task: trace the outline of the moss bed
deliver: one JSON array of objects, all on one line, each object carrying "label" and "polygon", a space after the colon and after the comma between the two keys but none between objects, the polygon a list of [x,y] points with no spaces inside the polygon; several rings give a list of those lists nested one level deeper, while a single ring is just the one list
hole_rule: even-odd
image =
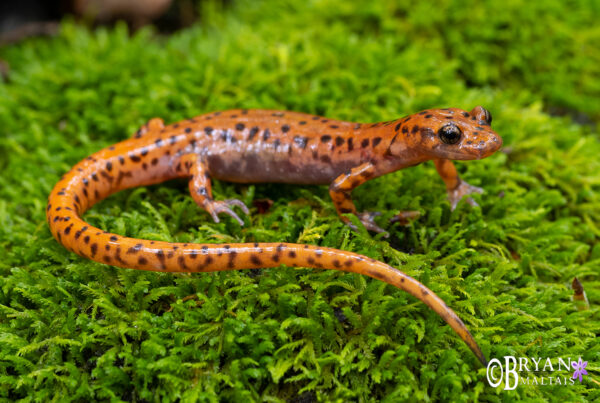
[{"label": "moss bed", "polygon": [[[57,37],[33,39],[0,49],[0,57],[12,67],[6,81],[0,84],[0,399],[27,401],[300,401],[597,401],[600,397],[600,325],[598,303],[600,296],[600,147],[596,125],[600,120],[600,9],[598,1],[421,1],[274,1],[201,2],[198,24],[167,37],[147,28],[131,34],[124,25],[90,30],[65,20]],[[90,222],[114,233],[148,239],[187,242],[297,242],[323,245],[354,251],[386,262],[419,279],[446,301],[465,321],[488,358],[512,356],[581,358],[589,363],[582,383],[564,386],[519,386],[514,392],[488,386],[485,370],[458,337],[423,303],[384,283],[354,274],[295,268],[201,274],[165,274],[119,269],[85,260],[67,251],[52,238],[45,221],[45,203],[52,186],[73,164],[103,147],[126,138],[151,117],[160,116],[168,123],[210,111],[244,107],[295,110],[355,121],[391,120],[425,108],[450,106],[469,109],[483,104],[494,116],[493,128],[504,137],[504,149],[486,160],[457,163],[463,177],[486,192],[475,196],[480,208],[463,203],[451,212],[443,184],[430,162],[367,182],[353,193],[360,210],[382,210],[381,225],[399,210],[420,210],[422,216],[407,227],[387,225],[391,238],[349,230],[337,217],[325,187],[311,186],[214,184],[216,198],[271,199],[275,204],[263,215],[254,208],[243,229],[229,217],[216,224],[194,204],[183,181],[120,192],[92,208],[84,217]],[[576,275],[584,285],[591,309],[577,311],[569,284]]]}]

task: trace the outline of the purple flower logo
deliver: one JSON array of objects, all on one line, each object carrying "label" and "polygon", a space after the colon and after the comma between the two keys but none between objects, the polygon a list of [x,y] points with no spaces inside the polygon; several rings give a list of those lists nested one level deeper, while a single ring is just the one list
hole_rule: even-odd
[{"label": "purple flower logo", "polygon": [[582,381],[582,376],[584,375],[588,375],[587,370],[586,372],[585,368],[587,365],[587,361],[582,361],[581,357],[580,356],[578,362],[573,362],[571,363],[575,371],[574,371],[572,379],[576,379],[579,378],[580,384]]}]

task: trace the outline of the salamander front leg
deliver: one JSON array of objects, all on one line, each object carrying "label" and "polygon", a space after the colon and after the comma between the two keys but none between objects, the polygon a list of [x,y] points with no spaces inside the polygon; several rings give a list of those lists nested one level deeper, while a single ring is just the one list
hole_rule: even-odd
[{"label": "salamander front leg", "polygon": [[[447,191],[452,210],[454,210],[461,199],[465,196],[474,193],[483,193],[483,189],[469,184],[460,178],[452,161],[445,159],[434,159],[434,163],[437,171],[446,184]],[[470,197],[465,200],[473,206],[477,206],[477,203]]]},{"label": "salamander front leg", "polygon": [[217,201],[212,198],[212,191],[210,178],[206,169],[205,163],[200,160],[200,157],[194,154],[189,154],[182,157],[181,163],[185,166],[186,170],[191,176],[189,187],[191,195],[195,202],[209,213],[215,222],[220,222],[218,214],[225,213],[236,219],[241,226],[245,225],[243,221],[230,207],[238,206],[245,214],[250,214],[247,206],[241,201],[236,199],[232,199],[221,201]]},{"label": "salamander front leg", "polygon": [[365,163],[341,175],[332,182],[329,188],[330,195],[338,213],[342,221],[355,230],[358,229],[342,214],[355,214],[368,230],[381,233],[386,231],[380,227],[375,223],[374,218],[381,214],[377,212],[366,212],[358,213],[354,204],[351,198],[351,194],[352,190],[365,182],[374,176],[375,168],[373,164],[369,163]]}]

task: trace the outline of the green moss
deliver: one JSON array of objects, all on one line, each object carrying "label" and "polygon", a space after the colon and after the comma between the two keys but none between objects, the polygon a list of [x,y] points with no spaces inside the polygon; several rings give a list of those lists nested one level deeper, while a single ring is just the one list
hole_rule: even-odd
[{"label": "green moss", "polygon": [[[33,40],[0,50],[0,56],[12,66],[9,81],[0,86],[0,395],[9,400],[80,400],[217,401],[309,399],[351,401],[429,401],[597,400],[600,354],[598,309],[600,257],[600,148],[596,131],[544,113],[553,106],[571,107],[598,118],[598,29],[589,23],[599,14],[596,2],[547,2],[542,5],[510,1],[466,2],[405,2],[385,2],[284,1],[242,2],[225,11],[211,3],[203,8],[202,23],[165,39],[146,29],[131,35],[121,26],[91,32],[66,21],[58,38]],[[82,259],[64,249],[51,236],[44,218],[45,199],[62,172],[96,150],[127,137],[152,116],[171,122],[212,110],[246,107],[289,109],[360,121],[390,120],[427,107],[452,106],[469,109],[481,103],[494,113],[494,127],[505,139],[505,151],[484,160],[457,164],[464,178],[487,192],[476,196],[480,209],[462,203],[451,213],[442,182],[429,163],[368,182],[354,192],[358,208],[383,211],[382,224],[398,210],[420,209],[422,216],[407,228],[390,226],[390,241],[361,231],[353,233],[337,219],[325,187],[307,186],[214,184],[216,198],[271,199],[276,202],[268,214],[253,213],[242,229],[228,217],[216,225],[192,202],[182,181],[122,192],[95,206],[85,218],[106,230],[141,238],[188,242],[253,241],[297,241],[347,249],[385,261],[422,280],[462,316],[487,356],[583,357],[590,375],[570,387],[527,386],[508,392],[486,386],[485,370],[447,325],[423,304],[388,285],[355,274],[291,268],[211,274],[164,274],[117,269]],[[582,280],[591,303],[590,311],[577,311],[571,300],[570,282],[575,275]]]}]

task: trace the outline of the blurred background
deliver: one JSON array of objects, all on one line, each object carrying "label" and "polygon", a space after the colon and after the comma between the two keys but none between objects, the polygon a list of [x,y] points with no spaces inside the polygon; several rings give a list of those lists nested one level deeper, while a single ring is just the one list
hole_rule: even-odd
[{"label": "blurred background", "polygon": [[[600,2],[593,0],[560,0],[538,1],[504,0],[426,1],[338,2],[329,0],[302,2],[286,0],[272,3],[274,10],[288,11],[292,15],[302,9],[315,13],[331,22],[347,24],[353,33],[382,33],[394,31],[402,38],[400,42],[415,40],[436,42],[438,49],[455,65],[456,71],[468,86],[493,86],[503,89],[514,87],[527,90],[540,95],[545,102],[544,110],[553,115],[568,115],[581,124],[596,124],[600,118],[600,26]],[[125,21],[132,32],[148,24],[153,25],[160,34],[168,34],[189,26],[196,22],[202,23],[206,13],[206,5],[222,10],[236,6],[254,8],[251,2],[231,0],[208,1],[198,0],[23,0],[15,2],[7,1],[0,3],[0,45],[14,43],[33,36],[54,35],[58,32],[60,19],[73,19],[87,26],[113,25],[118,21]],[[2,70],[7,74],[8,67],[5,62]],[[423,49],[431,52],[431,45]]]}]

